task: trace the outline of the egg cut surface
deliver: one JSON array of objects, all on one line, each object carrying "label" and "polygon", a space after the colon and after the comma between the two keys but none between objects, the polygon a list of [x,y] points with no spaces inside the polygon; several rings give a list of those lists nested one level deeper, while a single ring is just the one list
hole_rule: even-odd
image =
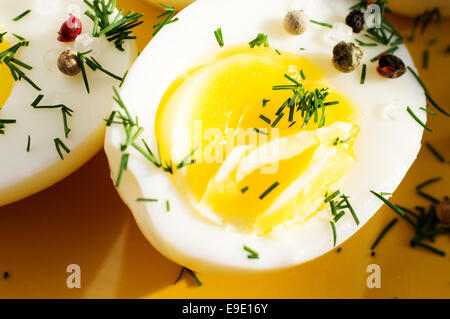
[{"label": "egg cut surface", "polygon": [[[378,75],[370,59],[387,48],[383,46],[366,48],[363,60],[368,70],[364,85],[360,85],[361,67],[349,74],[340,73],[331,63],[332,49],[341,40],[328,28],[312,24],[302,36],[293,36],[284,31],[282,21],[289,9],[304,9],[311,19],[332,24],[344,21],[354,1],[237,1],[199,0],[178,14],[179,21],[166,26],[151,42],[136,61],[120,93],[127,112],[138,122],[139,138],[127,146],[127,132],[123,125],[111,125],[107,131],[105,147],[119,194],[132,211],[141,230],[151,243],[165,256],[193,270],[211,272],[268,270],[292,266],[317,257],[343,242],[360,228],[383,203],[369,191],[393,193],[418,154],[423,129],[405,112],[408,105],[426,122],[425,112],[419,113],[419,107],[425,105],[424,92],[410,73],[391,81]],[[298,84],[313,96],[322,96],[326,107],[317,109],[306,123],[301,111],[286,105]],[[330,224],[333,216],[325,198],[337,190],[341,191],[339,201],[349,201],[357,219],[348,211],[334,224],[336,237]],[[415,67],[407,50],[402,44],[396,53],[408,66]],[[268,44],[252,48],[247,44],[261,33],[267,35]],[[225,45],[220,49],[213,32],[221,27]],[[118,105],[115,111],[124,111]]]},{"label": "egg cut surface", "polygon": [[[0,150],[0,206],[19,200],[47,188],[70,174],[82,165],[101,149],[104,140],[105,124],[104,120],[110,111],[113,103],[112,95],[112,86],[119,86],[120,81],[105,74],[98,70],[94,72],[85,64],[87,80],[91,89],[88,94],[81,72],[73,77],[62,73],[57,66],[58,55],[67,50],[74,50],[82,53],[91,51],[84,56],[97,60],[104,69],[121,78],[137,56],[137,48],[134,40],[126,40],[123,47],[124,51],[120,51],[103,36],[92,38],[93,22],[83,13],[90,8],[81,0],[41,1],[26,0],[20,1],[0,0],[0,34],[3,34],[0,46],[0,54],[23,42],[27,42],[17,50],[13,58],[29,66],[25,69],[19,65],[19,69],[35,86],[26,81],[23,77],[15,79],[3,56],[0,65],[0,123]],[[72,42],[58,42],[58,31],[71,14],[81,20],[82,27],[81,34]],[[28,13],[19,19],[14,19],[29,9]],[[36,107],[31,106],[37,100]]]}]

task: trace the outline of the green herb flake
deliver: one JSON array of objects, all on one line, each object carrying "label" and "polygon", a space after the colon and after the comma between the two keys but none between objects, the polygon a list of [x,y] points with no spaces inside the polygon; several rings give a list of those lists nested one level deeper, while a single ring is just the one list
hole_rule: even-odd
[{"label": "green herb flake", "polygon": [[259,46],[269,47],[268,37],[266,34],[260,33],[259,33],[256,38],[249,42],[249,44],[250,48],[254,48],[256,46],[261,47]]}]

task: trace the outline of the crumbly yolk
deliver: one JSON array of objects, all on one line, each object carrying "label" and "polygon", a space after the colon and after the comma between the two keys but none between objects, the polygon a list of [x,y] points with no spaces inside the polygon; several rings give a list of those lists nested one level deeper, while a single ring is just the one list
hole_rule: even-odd
[{"label": "crumbly yolk", "polygon": [[[162,99],[156,116],[155,131],[162,158],[166,161],[171,160],[174,166],[194,149],[195,163],[175,172],[173,179],[179,190],[199,214],[216,223],[230,225],[240,231],[262,233],[270,232],[274,227],[290,221],[301,221],[312,215],[323,203],[324,194],[349,170],[355,160],[352,147],[359,130],[357,124],[359,112],[348,98],[330,87],[324,74],[314,63],[303,57],[285,52],[278,53],[270,48],[247,48],[237,47],[203,58],[203,64],[194,68],[176,80],[169,88]],[[283,109],[284,115],[272,128],[280,106],[293,94],[293,90],[273,90],[274,85],[292,85],[285,73],[301,82],[305,90],[330,88],[325,101],[339,101],[339,104],[326,106],[325,126],[319,129],[313,117],[304,128],[301,112],[295,112],[291,118],[288,109]],[[306,77],[306,81],[301,78],[301,69]],[[346,143],[335,143],[336,138]],[[269,118],[271,125],[262,119]],[[317,116],[321,118],[321,110]]]},{"label": "crumbly yolk", "polygon": [[[0,84],[1,82],[0,89],[0,109],[1,109],[7,100],[13,88],[14,82],[14,80],[7,65],[3,63],[1,64],[0,65]],[[8,49],[9,45],[5,38],[3,37],[2,41],[0,44],[0,53]],[[0,29],[0,33],[2,33],[1,31]]]}]

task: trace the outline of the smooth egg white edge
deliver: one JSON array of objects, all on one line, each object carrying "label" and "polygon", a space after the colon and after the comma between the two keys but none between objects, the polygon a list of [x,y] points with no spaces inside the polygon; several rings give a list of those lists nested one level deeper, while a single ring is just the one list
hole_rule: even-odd
[{"label": "smooth egg white edge", "polygon": [[[80,0],[51,1],[47,2],[28,0],[17,2],[0,0],[0,29],[8,32],[7,37],[10,46],[17,42],[12,33],[18,34],[30,41],[30,45],[20,49],[18,55],[20,60],[32,66],[32,70],[25,72],[43,91],[37,91],[24,81],[15,82],[12,92],[0,112],[0,119],[16,119],[18,123],[6,125],[6,135],[0,135],[0,206],[17,201],[40,191],[58,182],[76,170],[85,163],[101,149],[104,142],[105,120],[113,105],[112,86],[118,87],[120,82],[107,76],[100,71],[92,72],[86,65],[86,70],[91,92],[87,94],[81,74],[71,77],[62,74],[57,67],[57,57],[59,53],[74,47],[74,42],[64,43],[57,40],[59,28],[68,17],[68,12],[76,10],[78,5],[83,28],[82,33],[92,32],[93,23],[83,12],[89,8]],[[105,37],[101,37],[94,57],[108,70],[120,76],[124,74],[137,56],[137,46],[134,40],[126,40],[124,46],[126,52],[119,52]],[[30,105],[39,94],[45,95],[40,105],[64,104],[73,110],[73,116],[67,118],[71,131],[67,140],[64,135],[61,111],[57,109],[33,109]],[[64,160],[60,159],[54,144],[53,138],[60,138],[71,151],[68,155],[63,150]],[[11,20],[26,9],[33,10],[17,22]],[[28,134],[31,138],[31,152],[26,152]],[[54,63],[43,58],[47,55],[54,58]]]},{"label": "smooth egg white edge", "polygon": [[[387,47],[365,48],[363,63],[367,64],[366,84],[360,85],[361,67],[347,75],[335,70],[331,62],[333,43],[328,43],[323,39],[328,29],[311,23],[307,32],[300,36],[289,35],[283,30],[282,19],[288,10],[305,8],[311,19],[331,23],[344,21],[350,7],[355,1],[315,1],[227,0],[199,0],[177,14],[179,21],[165,27],[151,42],[141,54],[131,70],[121,91],[121,96],[133,116],[137,115],[145,130],[143,136],[155,151],[154,122],[157,108],[164,93],[174,79],[190,67],[193,61],[218,48],[213,32],[218,26],[222,28],[225,46],[246,44],[261,32],[267,34],[272,48],[292,52],[304,56],[320,66],[333,87],[350,97],[362,109],[361,131],[355,143],[355,153],[358,160],[342,182],[341,191],[349,196],[360,222],[358,228],[349,212],[336,224],[337,246],[351,236],[371,218],[383,203],[369,191],[394,192],[419,152],[423,130],[406,111],[408,104],[422,121],[426,122],[426,114],[418,108],[426,105],[424,91],[409,72],[397,79],[391,80],[383,78],[376,73],[376,64],[368,61]],[[197,271],[212,272],[237,272],[270,270],[293,266],[320,256],[333,248],[333,236],[329,222],[330,214],[323,210],[306,222],[275,232],[265,237],[229,232],[202,219],[192,209],[176,188],[169,175],[151,164],[131,147],[128,167],[123,176],[118,192],[133,214],[141,230],[154,247],[167,257],[182,265]],[[112,126],[107,129],[105,147],[113,177],[117,176],[121,156],[120,145],[124,139],[123,127]],[[396,53],[408,66],[415,67],[405,46],[401,45]],[[247,245],[259,253],[259,259],[248,259],[242,245]],[[144,203],[135,201],[140,197],[159,198],[157,203]],[[166,212],[165,201],[170,200],[170,212]],[[306,51],[298,51],[303,46]]]}]

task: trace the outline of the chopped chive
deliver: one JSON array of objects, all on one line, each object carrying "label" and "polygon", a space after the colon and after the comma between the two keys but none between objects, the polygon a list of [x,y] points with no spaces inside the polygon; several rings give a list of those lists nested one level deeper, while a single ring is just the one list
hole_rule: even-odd
[{"label": "chopped chive", "polygon": [[432,98],[428,90],[421,79],[420,78],[414,70],[409,66],[406,68],[411,72],[418,82],[421,85],[425,92],[425,94],[428,99],[433,106],[442,113],[448,116],[450,116],[450,114],[440,107]]},{"label": "chopped chive", "polygon": [[430,128],[419,119],[414,113],[408,105],[407,110],[407,111],[417,123],[427,130],[431,132],[433,132],[431,128]]},{"label": "chopped chive", "polygon": [[344,217],[345,211],[342,211],[340,212],[336,214],[335,215],[334,220],[335,224],[343,215]]},{"label": "chopped chive", "polygon": [[401,209],[391,202],[383,197],[383,196],[371,190],[370,192],[381,200],[388,206],[392,209],[398,214],[401,216],[403,216],[406,214]]},{"label": "chopped chive", "polygon": [[166,211],[169,212],[170,210],[170,205],[169,200],[166,200]]},{"label": "chopped chive", "polygon": [[275,127],[282,118],[284,115],[284,113],[280,113],[276,119],[274,121],[271,126],[271,127]]},{"label": "chopped chive", "polygon": [[296,125],[296,121],[294,121],[287,127],[289,128],[293,126],[295,123]]},{"label": "chopped chive", "polygon": [[261,119],[267,123],[268,124],[272,123],[270,122],[272,121],[263,115],[261,113],[259,116],[260,120]]},{"label": "chopped chive", "polygon": [[279,55],[281,55],[281,52],[277,49],[275,49],[275,52]]},{"label": "chopped chive", "polygon": [[306,77],[302,68],[300,71],[300,74],[303,80],[306,80]]},{"label": "chopped chive", "polygon": [[247,192],[249,188],[250,187],[246,186],[245,187],[241,189],[241,191],[243,194]]},{"label": "chopped chive", "polygon": [[356,42],[361,46],[369,47],[373,47],[379,45],[376,43],[367,43],[362,41],[358,39],[355,39]]},{"label": "chopped chive", "polygon": [[24,17],[32,11],[29,9],[20,14],[16,17],[12,19],[12,20],[16,22],[23,18]]},{"label": "chopped chive", "polygon": [[432,196],[420,190],[417,191],[418,195],[419,195],[432,202],[435,204],[439,204],[440,202],[439,200]]},{"label": "chopped chive", "polygon": [[412,245],[415,245],[420,246],[433,252],[441,256],[445,256],[446,255],[445,252],[427,244],[417,241],[413,239],[411,242]]},{"label": "chopped chive", "polygon": [[278,186],[279,186],[279,182],[276,182],[274,183],[265,191],[259,196],[259,200],[260,198],[261,200],[265,197],[274,189]]},{"label": "chopped chive", "polygon": [[263,99],[262,104],[263,108],[264,107],[266,106],[269,101],[270,103],[270,99]]},{"label": "chopped chive", "polygon": [[388,196],[393,194],[389,192],[388,192],[380,192],[380,195],[384,196]]},{"label": "chopped chive", "polygon": [[336,191],[330,195],[325,198],[324,202],[327,203],[334,199],[336,197],[340,194],[340,190],[338,190]]},{"label": "chopped chive", "polygon": [[245,251],[249,253],[249,255],[247,255],[247,258],[250,259],[259,259],[259,254],[257,252],[245,245],[244,244],[243,248]]},{"label": "chopped chive", "polygon": [[376,239],[372,246],[371,245],[371,250],[374,250],[377,245],[378,245],[381,240],[392,227],[397,223],[398,219],[396,218],[392,219],[382,231]]},{"label": "chopped chive", "polygon": [[327,23],[321,22],[314,20],[310,20],[310,22],[315,24],[330,28],[334,28],[333,27],[332,25]]},{"label": "chopped chive", "polygon": [[224,42],[221,28],[218,28],[218,29],[214,31],[214,34],[217,41],[220,47],[223,47],[224,46]]},{"label": "chopped chive", "polygon": [[122,155],[117,178],[115,185],[117,187],[119,187],[121,180],[123,172],[127,169],[129,154],[127,153],[123,153]]},{"label": "chopped chive", "polygon": [[425,143],[427,147],[431,152],[440,162],[444,163],[446,161],[444,157],[428,142]]},{"label": "chopped chive", "polygon": [[113,122],[116,115],[117,110],[116,112],[115,110],[113,111],[112,111],[109,117],[106,121],[106,125],[107,127],[111,126],[111,125]]},{"label": "chopped chive", "polygon": [[366,71],[367,65],[365,64],[364,63],[362,67],[361,78],[360,83],[362,86],[365,82],[366,75]]},{"label": "chopped chive", "polygon": [[29,135],[28,134],[27,143],[26,151],[29,152],[31,147],[31,136]]},{"label": "chopped chive", "polygon": [[372,63],[378,60],[380,56],[386,54],[386,55],[388,54],[392,54],[396,51],[397,51],[399,47],[397,46],[395,46],[382,52],[376,56],[371,59],[370,58],[370,62],[372,62]]},{"label": "chopped chive", "polygon": [[427,49],[423,51],[423,68],[426,69],[428,68],[429,60],[429,50]]},{"label": "chopped chive", "polygon": [[57,151],[57,152],[62,160],[64,160],[64,158],[61,151],[61,147],[68,155],[70,152],[71,151],[67,147],[59,138],[55,138],[54,141],[55,147]]},{"label": "chopped chive", "polygon": [[427,108],[422,107],[418,108],[432,115],[436,115],[438,114],[434,112],[428,109],[428,108]]},{"label": "chopped chive", "polygon": [[268,133],[257,128],[254,128],[254,131],[260,134],[264,135],[268,135]]},{"label": "chopped chive", "polygon": [[158,200],[159,199],[147,198],[139,198],[138,197],[137,202],[157,202]]},{"label": "chopped chive", "polygon": [[335,224],[333,221],[330,221],[330,224],[332,228],[333,238],[333,247],[337,246],[336,245],[336,238],[337,240]]}]

